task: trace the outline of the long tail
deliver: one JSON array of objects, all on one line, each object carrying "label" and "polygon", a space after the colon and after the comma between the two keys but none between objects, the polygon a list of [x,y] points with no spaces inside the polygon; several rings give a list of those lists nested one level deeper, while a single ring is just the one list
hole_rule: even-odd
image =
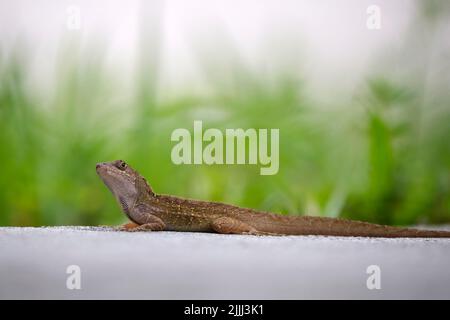
[{"label": "long tail", "polygon": [[299,217],[291,216],[284,216],[273,214],[265,214],[258,219],[254,220],[252,224],[256,229],[262,233],[271,233],[289,235],[317,235],[340,236],[382,237],[387,238],[450,238],[450,231],[421,230],[417,229],[396,227],[342,219],[304,216]]}]

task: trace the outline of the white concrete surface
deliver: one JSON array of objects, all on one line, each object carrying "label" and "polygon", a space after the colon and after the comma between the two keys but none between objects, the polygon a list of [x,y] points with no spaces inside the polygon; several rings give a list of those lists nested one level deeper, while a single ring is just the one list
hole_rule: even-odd
[{"label": "white concrete surface", "polygon": [[[420,298],[450,298],[450,239],[384,239],[321,237],[264,237],[165,232],[135,233],[113,232],[107,228],[73,227],[51,227],[47,228],[0,228],[0,299],[41,298],[79,299],[83,298],[190,299],[296,299],[335,298],[339,299]],[[70,265],[78,265],[81,269],[81,290],[69,290],[66,286],[66,268]],[[367,275],[366,268],[370,265],[378,265],[381,269],[381,290],[369,290],[366,286]]]}]

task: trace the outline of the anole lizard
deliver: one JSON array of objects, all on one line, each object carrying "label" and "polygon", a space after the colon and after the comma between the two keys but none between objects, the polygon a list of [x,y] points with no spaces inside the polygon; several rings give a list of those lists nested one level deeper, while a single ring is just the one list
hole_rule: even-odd
[{"label": "anole lizard", "polygon": [[96,164],[96,171],[103,181],[113,194],[124,212],[132,222],[120,227],[119,230],[130,231],[160,231],[164,230],[194,232],[214,232],[224,234],[279,235],[315,235],[338,236],[387,237],[450,237],[450,231],[440,231],[422,230],[381,225],[364,222],[334,218],[303,216],[287,216],[254,210],[221,203],[186,199],[173,196],[156,194],[142,176],[123,161],[118,160],[110,162]]}]

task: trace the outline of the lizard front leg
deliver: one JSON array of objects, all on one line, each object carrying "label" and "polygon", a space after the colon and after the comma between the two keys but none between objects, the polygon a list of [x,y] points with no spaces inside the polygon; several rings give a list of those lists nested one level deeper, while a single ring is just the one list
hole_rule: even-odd
[{"label": "lizard front leg", "polygon": [[158,222],[154,222],[156,223],[148,223],[141,225],[138,227],[131,229],[126,230],[129,232],[148,231],[163,231],[165,228],[165,224],[162,224]]},{"label": "lizard front leg", "polygon": [[131,217],[138,226],[124,230],[129,232],[146,231],[161,231],[166,229],[166,225],[162,219],[154,215],[149,211],[147,206],[136,206],[132,211]]},{"label": "lizard front leg", "polygon": [[159,218],[153,215],[149,215],[147,219],[147,222],[136,227],[127,229],[125,231],[131,232],[146,231],[163,231],[166,227],[165,223]]}]

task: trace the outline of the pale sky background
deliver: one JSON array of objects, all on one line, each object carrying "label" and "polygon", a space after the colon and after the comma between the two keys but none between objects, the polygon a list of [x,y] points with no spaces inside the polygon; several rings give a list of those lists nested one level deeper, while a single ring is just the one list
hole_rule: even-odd
[{"label": "pale sky background", "polygon": [[[198,66],[202,61],[197,48],[209,46],[211,54],[220,57],[220,44],[223,40],[223,34],[227,34],[246,63],[257,70],[270,70],[287,64],[306,79],[312,90],[328,90],[347,92],[356,86],[366,75],[366,70],[374,68],[374,61],[402,45],[404,34],[416,11],[416,2],[411,0],[379,0],[375,1],[359,0],[336,1],[332,0],[307,1],[295,0],[265,0],[223,1],[213,0],[119,1],[104,0],[90,1],[22,0],[14,1],[0,0],[0,48],[7,51],[14,44],[27,42],[32,59],[30,66],[36,78],[36,85],[44,85],[43,77],[50,79],[54,70],[54,63],[62,44],[62,38],[78,38],[84,46],[93,43],[105,45],[106,63],[120,73],[125,87],[132,76],[139,47],[139,30],[147,37],[158,34],[161,45],[160,50],[161,85],[168,92],[179,90],[201,90],[204,85]],[[368,5],[377,4],[381,10],[381,30],[369,30],[366,26]],[[71,31],[66,27],[69,6],[79,6],[81,15],[81,29]]]}]

